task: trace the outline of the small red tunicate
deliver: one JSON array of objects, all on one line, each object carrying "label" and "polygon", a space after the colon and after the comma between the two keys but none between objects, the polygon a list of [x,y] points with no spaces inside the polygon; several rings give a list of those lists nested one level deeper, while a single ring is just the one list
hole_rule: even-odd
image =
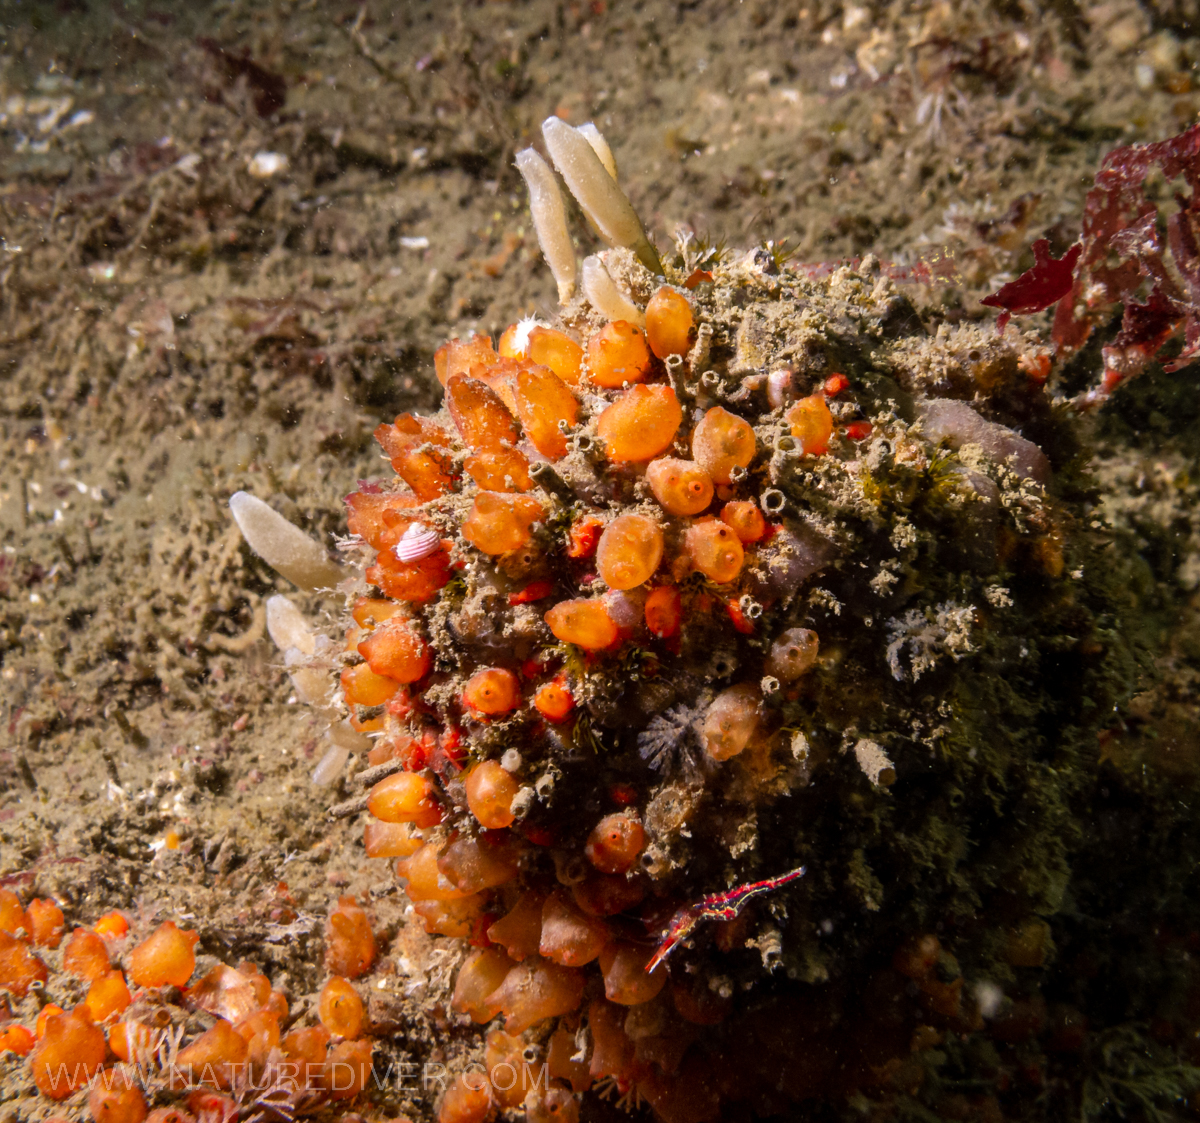
[{"label": "small red tunicate", "polygon": [[565,720],[574,708],[574,699],[561,676],[552,681],[541,686],[535,695],[534,702],[535,707],[548,722],[559,723]]},{"label": "small red tunicate", "polygon": [[872,426],[870,422],[866,421],[855,421],[846,425],[844,431],[847,438],[853,441],[860,441],[869,437],[872,431]]},{"label": "small red tunicate", "polygon": [[823,391],[826,397],[833,397],[845,390],[849,384],[848,378],[842,373],[838,372],[831,375],[826,378],[823,384]]},{"label": "small red tunicate", "polygon": [[567,556],[574,559],[590,558],[595,552],[605,524],[602,520],[594,516],[585,516],[573,522],[568,535]]},{"label": "small red tunicate", "polygon": [[508,603],[513,606],[534,602],[550,595],[554,589],[554,582],[547,580],[538,580],[531,583],[518,592],[510,594],[508,598]]},{"label": "small red tunicate", "polygon": [[646,625],[649,631],[659,638],[665,639],[675,635],[679,632],[682,616],[682,602],[678,590],[672,586],[659,586],[651,591],[647,597],[644,610]]}]

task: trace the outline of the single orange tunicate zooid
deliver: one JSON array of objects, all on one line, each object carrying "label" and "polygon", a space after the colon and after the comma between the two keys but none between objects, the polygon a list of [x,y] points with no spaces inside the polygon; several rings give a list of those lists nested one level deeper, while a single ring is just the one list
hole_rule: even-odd
[{"label": "single orange tunicate zooid", "polygon": [[552,460],[557,460],[565,456],[568,449],[568,441],[563,429],[574,426],[578,413],[578,405],[570,387],[557,375],[547,368],[531,364],[523,368],[517,377],[516,404],[518,416],[526,434],[538,452]]},{"label": "single orange tunicate zooid", "polygon": [[695,516],[705,511],[712,501],[714,490],[712,480],[706,471],[696,462],[667,457],[651,461],[646,470],[646,479],[657,501],[668,513],[679,516]]},{"label": "single orange tunicate zooid", "polygon": [[64,925],[64,916],[62,910],[52,898],[31,900],[26,913],[28,920],[30,935],[35,945],[57,948],[60,942]]},{"label": "single orange tunicate zooid", "polygon": [[516,817],[510,808],[519,787],[518,781],[495,760],[489,760],[481,763],[469,772],[464,783],[469,809],[484,829],[502,829],[512,825]]},{"label": "single orange tunicate zooid", "polygon": [[528,496],[482,491],[476,496],[470,512],[461,527],[462,536],[484,553],[494,556],[511,552],[526,544],[532,535],[531,526],[544,517],[544,509],[538,501]]},{"label": "single orange tunicate zooid", "polygon": [[612,589],[627,590],[642,584],[652,576],[661,561],[663,550],[663,538],[661,530],[655,521],[643,515],[622,515],[610,522],[602,533],[596,552],[597,572]]},{"label": "single orange tunicate zooid", "polygon": [[438,824],[442,818],[442,809],[434,794],[434,785],[427,777],[413,772],[398,772],[379,781],[372,788],[368,796],[367,809],[373,817],[386,823],[411,823],[420,829]]},{"label": "single orange tunicate zooid", "polygon": [[31,1069],[35,1083],[42,1094],[56,1100],[66,1099],[79,1087],[85,1084],[99,1071],[107,1054],[107,1046],[103,1032],[93,1024],[85,1007],[79,1006],[74,1011],[53,1016],[47,1020],[44,1034],[33,1051]]},{"label": "single orange tunicate zooid", "polygon": [[105,1069],[92,1084],[88,1096],[88,1107],[93,1123],[140,1123],[147,1118],[147,1103],[135,1072],[119,1067]]},{"label": "single orange tunicate zooid", "polygon": [[646,306],[646,335],[650,348],[658,358],[664,359],[672,355],[684,355],[689,351],[693,340],[694,316],[689,301],[679,293],[665,286],[658,289]]},{"label": "single orange tunicate zooid", "polygon": [[641,383],[651,367],[652,358],[645,336],[640,329],[624,320],[608,322],[589,340],[587,350],[588,377],[593,385],[604,388],[618,388],[625,384]]},{"label": "single orange tunicate zooid", "polygon": [[357,650],[366,660],[372,671],[401,683],[413,683],[424,677],[432,667],[432,656],[427,644],[404,617],[393,617],[377,627],[366,640],[358,644]]},{"label": "single orange tunicate zooid", "polygon": [[96,932],[83,928],[76,928],[66,942],[63,953],[62,966],[67,973],[89,982],[112,969],[107,949],[102,938]]},{"label": "single orange tunicate zooid", "polygon": [[580,598],[560,602],[544,614],[544,619],[557,639],[590,650],[599,650],[612,646],[620,636],[617,626],[608,614],[601,600]]},{"label": "single orange tunicate zooid", "polygon": [[447,380],[445,397],[447,408],[465,444],[476,451],[500,447],[501,442],[515,443],[517,436],[514,419],[496,392],[483,381],[462,375],[454,375]]},{"label": "single orange tunicate zooid", "polygon": [[639,819],[635,816],[624,813],[615,813],[606,816],[600,820],[590,833],[585,845],[585,853],[590,863],[601,872],[612,874],[625,873],[633,864],[645,844],[645,831]]},{"label": "single orange tunicate zooid", "polygon": [[463,697],[468,706],[479,713],[490,716],[502,715],[516,708],[521,702],[521,690],[517,676],[507,669],[493,667],[477,671],[464,686]]},{"label": "single orange tunicate zooid", "polygon": [[532,362],[550,369],[566,383],[573,386],[578,384],[582,376],[583,348],[568,336],[557,330],[538,326],[532,329],[529,334],[525,357]]},{"label": "single orange tunicate zooid", "polygon": [[185,986],[195,969],[195,945],[199,938],[198,933],[188,930],[179,930],[172,921],[165,921],[145,940],[134,948],[130,955],[128,966],[129,978],[139,987]]},{"label": "single orange tunicate zooid", "polygon": [[826,452],[833,428],[833,420],[824,396],[820,394],[814,394],[800,400],[786,412],[785,417],[789,424],[792,437],[800,441],[804,455],[819,455]]},{"label": "single orange tunicate zooid", "polygon": [[445,386],[451,376],[470,372],[474,368],[480,367],[484,368],[496,364],[499,357],[494,350],[489,336],[476,334],[465,340],[455,338],[440,346],[434,353],[435,372],[441,384]]},{"label": "single orange tunicate zooid", "polygon": [[733,529],[742,543],[747,544],[759,541],[766,533],[766,520],[754,501],[730,501],[723,506],[720,516],[721,520]]},{"label": "single orange tunicate zooid", "polygon": [[320,993],[318,1000],[318,1016],[321,1023],[333,1036],[350,1039],[358,1037],[362,1029],[364,1017],[364,1009],[362,999],[349,981],[341,976],[334,976],[327,981]]},{"label": "single orange tunicate zooid", "polygon": [[394,695],[401,685],[397,680],[376,673],[366,662],[355,666],[344,668],[340,676],[340,682],[346,701],[349,705],[377,706],[381,705]]},{"label": "single orange tunicate zooid", "polygon": [[534,696],[534,706],[545,719],[553,723],[559,723],[566,720],[574,708],[574,698],[565,685],[557,680],[541,685]]},{"label": "single orange tunicate zooid", "polygon": [[744,551],[739,536],[725,523],[715,519],[691,526],[685,536],[685,548],[695,568],[717,584],[732,582],[741,571],[744,559]]},{"label": "single orange tunicate zooid", "polygon": [[679,632],[682,619],[682,601],[678,590],[672,586],[661,586],[652,590],[646,600],[644,608],[645,623],[649,631],[660,639],[670,638]]},{"label": "single orange tunicate zooid", "polygon": [[653,460],[671,446],[682,420],[682,409],[673,389],[669,386],[638,384],[624,392],[602,412],[597,420],[597,433],[604,443],[607,459],[616,462]]},{"label": "single orange tunicate zooid", "polygon": [[754,458],[756,447],[755,433],[749,423],[721,407],[714,407],[709,409],[697,425],[692,436],[692,454],[697,463],[708,472],[713,481],[719,484],[729,484],[735,469],[749,467]]},{"label": "single orange tunicate zooid", "polygon": [[330,973],[356,979],[369,970],[375,959],[378,948],[369,918],[351,894],[339,898],[337,906],[330,914],[326,925],[324,965]]}]

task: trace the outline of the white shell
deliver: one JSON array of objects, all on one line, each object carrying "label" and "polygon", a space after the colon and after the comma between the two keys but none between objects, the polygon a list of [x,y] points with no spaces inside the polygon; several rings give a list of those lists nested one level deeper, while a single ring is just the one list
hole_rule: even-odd
[{"label": "white shell", "polygon": [[412,523],[394,548],[395,555],[401,562],[411,562],[420,560],[431,555],[440,548],[441,540],[437,533],[420,523]]}]

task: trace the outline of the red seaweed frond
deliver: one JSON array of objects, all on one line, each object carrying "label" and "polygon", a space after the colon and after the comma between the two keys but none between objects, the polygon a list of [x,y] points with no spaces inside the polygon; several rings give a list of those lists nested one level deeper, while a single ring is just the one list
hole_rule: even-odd
[{"label": "red seaweed frond", "polygon": [[[1200,176],[1200,124],[1160,143],[1117,148],[1106,156],[1085,201],[1079,260],[1071,289],[1058,304],[1052,334],[1059,356],[1070,355],[1084,345],[1096,323],[1117,303],[1124,303],[1122,327],[1114,341],[1103,348],[1104,371],[1101,383],[1084,397],[1084,405],[1102,401],[1119,383],[1141,371],[1167,341],[1182,329],[1185,341],[1180,355],[1165,365],[1168,370],[1178,369],[1200,354]],[[1168,181],[1183,178],[1189,192],[1174,195],[1178,210],[1165,218],[1145,192],[1145,180],[1156,167]],[[1138,300],[1147,282],[1150,290],[1143,302]]]},{"label": "red seaweed frond", "polygon": [[1084,246],[1077,242],[1058,260],[1049,253],[1049,243],[1045,238],[1035,241],[1032,247],[1035,259],[1035,265],[1013,281],[1002,286],[997,292],[982,299],[980,303],[1004,309],[997,322],[997,329],[1002,333],[1012,314],[1027,314],[1044,310],[1057,302],[1071,291],[1074,268]]}]

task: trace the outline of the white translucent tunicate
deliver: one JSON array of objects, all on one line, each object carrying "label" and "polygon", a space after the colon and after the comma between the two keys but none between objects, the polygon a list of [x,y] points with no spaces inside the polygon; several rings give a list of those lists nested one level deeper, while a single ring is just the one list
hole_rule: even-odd
[{"label": "white translucent tunicate", "polygon": [[261,500],[243,491],[232,494],[229,503],[231,511],[247,543],[253,551],[279,573],[305,591],[334,587],[343,579],[344,573],[328,556],[323,547]]},{"label": "white translucent tunicate", "polygon": [[766,670],[784,682],[792,682],[798,679],[816,663],[819,647],[817,632],[803,628],[790,628],[785,630],[773,644],[765,664]]},{"label": "white translucent tunicate", "polygon": [[331,745],[314,770],[311,777],[314,784],[318,786],[327,786],[335,781],[341,774],[350,755],[349,750],[339,745]]},{"label": "white translucent tunicate", "polygon": [[662,274],[661,260],[650,243],[632,206],[603,162],[588,137],[557,117],[550,117],[542,125],[543,138],[552,161],[586,216],[610,246],[629,248],[646,267],[656,274]]},{"label": "white translucent tunicate", "polygon": [[618,178],[617,166],[610,147],[607,142],[594,123],[588,122],[579,126],[577,131],[587,139],[601,162],[612,177],[615,182]]},{"label": "white translucent tunicate", "polygon": [[922,423],[925,435],[935,444],[944,441],[956,450],[966,444],[978,444],[991,459],[1012,468],[1019,476],[1046,484],[1051,474],[1049,461],[1038,446],[1007,427],[984,419],[968,403],[947,399],[929,399],[915,403],[917,415]]},{"label": "white translucent tunicate", "polygon": [[645,313],[623,292],[612,278],[599,255],[589,255],[582,263],[581,276],[583,295],[597,312],[609,321],[622,320],[643,328],[646,321]]},{"label": "white translucent tunicate", "polygon": [[531,212],[540,247],[557,285],[560,304],[571,300],[575,289],[576,259],[567,224],[564,201],[553,173],[541,156],[532,149],[524,149],[516,154],[515,161],[529,191]]},{"label": "white translucent tunicate", "polygon": [[289,648],[293,648],[310,657],[316,652],[316,638],[300,610],[288,597],[281,595],[276,595],[269,598],[266,603],[266,626],[272,640],[281,652],[286,652]]}]

